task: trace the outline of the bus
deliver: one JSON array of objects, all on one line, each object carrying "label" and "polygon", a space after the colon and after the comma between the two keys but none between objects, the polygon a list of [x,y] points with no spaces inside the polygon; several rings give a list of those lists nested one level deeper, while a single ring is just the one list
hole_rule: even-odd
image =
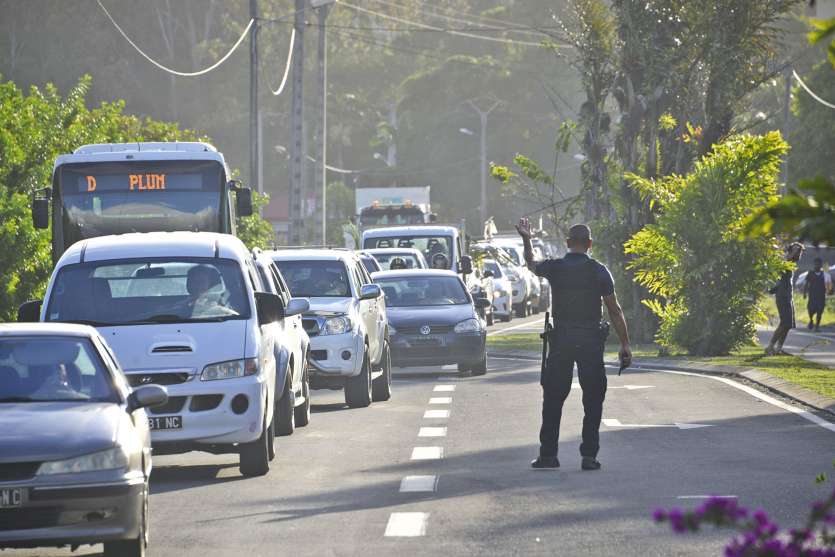
[{"label": "bus", "polygon": [[235,234],[236,216],[249,216],[253,212],[251,190],[230,179],[230,172],[222,154],[209,144],[200,142],[149,142],[83,145],[70,154],[60,155],[55,161],[51,186],[38,192],[32,202],[33,225],[37,228],[46,229],[52,226],[52,257],[56,262],[66,249],[77,241],[98,236],[135,232],[166,231],[205,231]]}]

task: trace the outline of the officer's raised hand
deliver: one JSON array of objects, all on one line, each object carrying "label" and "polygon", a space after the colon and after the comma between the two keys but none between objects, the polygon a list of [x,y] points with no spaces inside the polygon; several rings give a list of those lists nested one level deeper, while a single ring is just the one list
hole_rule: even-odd
[{"label": "officer's raised hand", "polygon": [[531,239],[532,235],[530,223],[528,219],[523,217],[521,218],[516,226],[516,230],[523,239]]}]

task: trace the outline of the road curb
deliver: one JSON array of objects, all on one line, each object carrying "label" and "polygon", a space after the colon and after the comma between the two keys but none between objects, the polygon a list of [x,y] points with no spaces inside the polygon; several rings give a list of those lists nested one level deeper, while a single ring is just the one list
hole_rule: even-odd
[{"label": "road curb", "polygon": [[[835,418],[835,400],[760,370],[756,369],[725,365],[715,365],[677,360],[668,360],[661,358],[654,358],[650,360],[643,359],[635,361],[630,369],[662,370],[681,371],[706,375],[717,375],[745,380],[771,392]],[[539,362],[541,357],[537,352],[508,350],[500,352],[488,352],[488,357],[498,357],[509,358]],[[617,361],[606,361],[607,366],[618,366]]]}]

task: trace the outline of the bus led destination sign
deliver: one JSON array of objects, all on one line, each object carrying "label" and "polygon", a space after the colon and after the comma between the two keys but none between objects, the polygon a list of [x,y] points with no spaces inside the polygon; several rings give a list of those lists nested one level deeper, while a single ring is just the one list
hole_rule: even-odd
[{"label": "bus led destination sign", "polygon": [[[126,176],[128,177],[127,188],[131,191],[166,190],[166,174],[130,174]],[[95,192],[98,186],[96,177],[87,174],[86,178],[87,192]]]}]

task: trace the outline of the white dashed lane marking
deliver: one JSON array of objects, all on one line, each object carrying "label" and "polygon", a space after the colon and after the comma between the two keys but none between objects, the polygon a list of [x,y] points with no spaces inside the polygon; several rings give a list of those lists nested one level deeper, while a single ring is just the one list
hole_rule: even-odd
[{"label": "white dashed lane marking", "polygon": [[419,437],[445,437],[447,434],[447,427],[421,427],[418,434]]},{"label": "white dashed lane marking", "polygon": [[437,385],[433,388],[434,392],[450,392],[455,391],[456,386],[454,385]]},{"label": "white dashed lane marking", "polygon": [[438,405],[451,404],[453,398],[449,397],[433,397],[429,399],[429,404],[434,404]]},{"label": "white dashed lane marking", "polygon": [[433,475],[418,475],[414,476],[405,476],[401,481],[399,492],[404,493],[431,492],[437,491],[438,477]]},{"label": "white dashed lane marking", "polygon": [[411,460],[437,460],[443,458],[443,447],[433,446],[426,446],[422,447],[414,447],[411,456]]},{"label": "white dashed lane marking", "polygon": [[450,410],[426,410],[423,416],[426,419],[444,419],[450,416]]},{"label": "white dashed lane marking", "polygon": [[421,512],[399,512],[391,514],[385,532],[385,537],[417,537],[426,535],[426,529],[429,513]]}]

